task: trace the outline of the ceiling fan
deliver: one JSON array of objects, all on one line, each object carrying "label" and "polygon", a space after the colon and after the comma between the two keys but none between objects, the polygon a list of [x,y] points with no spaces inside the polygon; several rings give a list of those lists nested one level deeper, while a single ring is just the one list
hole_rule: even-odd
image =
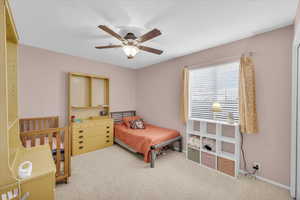
[{"label": "ceiling fan", "polygon": [[145,42],[154,38],[160,35],[162,35],[161,34],[160,30],[156,29],[154,29],[143,35],[139,37],[137,37],[131,32],[128,33],[123,37],[118,34],[106,26],[105,25],[101,25],[97,27],[114,37],[122,42],[122,44],[118,45],[98,46],[94,47],[97,49],[119,48],[123,47],[122,48],[128,59],[132,59],[140,50],[160,55],[164,52],[161,50],[156,49],[141,45],[141,43]]}]

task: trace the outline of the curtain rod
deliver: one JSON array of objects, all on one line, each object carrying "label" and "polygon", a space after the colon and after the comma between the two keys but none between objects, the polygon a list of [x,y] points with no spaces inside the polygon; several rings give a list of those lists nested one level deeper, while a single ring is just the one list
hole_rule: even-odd
[{"label": "curtain rod", "polygon": [[212,59],[207,61],[196,63],[197,64],[187,65],[188,70],[189,69],[193,69],[205,66],[208,66],[220,64],[231,62],[235,60],[239,60],[243,55],[247,56],[248,55],[251,57],[255,55],[255,52],[253,51],[249,51],[238,55],[232,56],[223,57],[216,59]]}]

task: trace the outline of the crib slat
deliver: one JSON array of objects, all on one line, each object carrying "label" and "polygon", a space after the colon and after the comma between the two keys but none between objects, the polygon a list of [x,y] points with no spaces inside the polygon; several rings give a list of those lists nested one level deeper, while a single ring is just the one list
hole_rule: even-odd
[{"label": "crib slat", "polygon": [[36,127],[36,120],[33,120],[33,130],[37,130]]},{"label": "crib slat", "polygon": [[47,120],[42,120],[43,124],[43,129],[49,128],[47,126]]},{"label": "crib slat", "polygon": [[57,132],[56,135],[56,176],[59,176],[61,172],[60,173],[61,157],[61,137],[60,132]]},{"label": "crib slat", "polygon": [[[43,129],[42,125],[42,121],[43,120],[39,119],[37,121],[38,126],[36,127],[38,127],[37,130],[42,130]],[[44,140],[44,135],[41,135],[38,137],[40,141],[40,145],[43,145],[44,143],[45,142],[41,140]]]},{"label": "crib slat", "polygon": [[21,132],[25,131],[24,130],[24,125],[23,120],[20,119],[19,123],[20,131]]},{"label": "crib slat", "polygon": [[40,145],[44,145],[45,143],[45,135],[41,135],[40,138]]},{"label": "crib slat", "polygon": [[30,136],[31,140],[31,145],[32,147],[36,146],[36,138],[33,134],[33,136]]},{"label": "crib slat", "polygon": [[[31,146],[35,146],[36,144],[36,139],[33,135],[31,138]],[[32,129],[33,130],[36,130],[36,121],[34,120],[32,120]],[[28,131],[32,130],[30,128],[29,129]]]},{"label": "crib slat", "polygon": [[54,119],[52,119],[48,121],[49,124],[47,125],[51,128],[55,127],[54,126],[53,123],[54,125]]},{"label": "crib slat", "polygon": [[69,159],[71,155],[70,156],[69,147],[69,135],[68,128],[65,128],[64,131],[64,174],[68,174],[68,172],[70,169],[69,170],[70,166],[69,165],[70,159]]},{"label": "crib slat", "polygon": [[30,123],[29,119],[28,121],[27,119],[25,125],[26,123],[26,126],[25,131],[29,131]]},{"label": "crib slat", "polygon": [[32,129],[32,121],[28,120],[28,130],[27,131],[33,130]]},{"label": "crib slat", "polygon": [[36,137],[32,136],[30,137],[31,141],[31,146],[34,147],[36,143],[35,138]]},{"label": "crib slat", "polygon": [[52,133],[49,133],[48,136],[48,142],[50,146],[51,152],[53,147],[53,142]]},{"label": "crib slat", "polygon": [[55,119],[54,127],[59,127],[59,121],[57,116]]},{"label": "crib slat", "polygon": [[42,130],[43,129],[42,124],[42,120],[38,120],[39,128],[37,129]]},{"label": "crib slat", "polygon": [[21,141],[23,146],[26,147],[26,137],[21,137]]}]

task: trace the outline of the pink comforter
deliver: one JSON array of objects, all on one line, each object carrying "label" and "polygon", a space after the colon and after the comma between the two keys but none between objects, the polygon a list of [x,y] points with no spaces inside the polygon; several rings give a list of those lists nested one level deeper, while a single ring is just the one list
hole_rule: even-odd
[{"label": "pink comforter", "polygon": [[120,140],[124,143],[126,144],[136,151],[143,154],[144,156],[144,160],[145,162],[149,162],[150,158],[150,146],[155,145],[174,138],[178,136],[180,136],[179,132],[175,130],[163,128],[148,124],[145,125],[145,129],[135,129],[127,128],[127,126],[123,124],[115,124],[114,129],[115,129],[114,133],[116,138]]}]

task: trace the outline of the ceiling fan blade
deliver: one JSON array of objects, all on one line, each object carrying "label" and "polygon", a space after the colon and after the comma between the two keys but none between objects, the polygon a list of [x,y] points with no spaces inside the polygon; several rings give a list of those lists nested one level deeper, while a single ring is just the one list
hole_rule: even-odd
[{"label": "ceiling fan blade", "polygon": [[118,34],[106,26],[104,25],[99,25],[98,28],[102,29],[102,30],[111,35],[117,39],[123,41],[124,41],[124,38],[123,38]]},{"label": "ceiling fan blade", "polygon": [[107,46],[98,46],[94,47],[97,49],[101,49],[114,48],[118,48],[123,46],[121,45],[109,45]]},{"label": "ceiling fan blade", "polygon": [[154,29],[145,34],[139,37],[138,40],[140,43],[150,40],[160,35],[161,35],[161,34],[160,30],[156,29]]},{"label": "ceiling fan blade", "polygon": [[161,50],[156,49],[144,46],[139,46],[139,49],[145,51],[152,53],[157,54],[159,55],[163,53],[163,51]]}]

